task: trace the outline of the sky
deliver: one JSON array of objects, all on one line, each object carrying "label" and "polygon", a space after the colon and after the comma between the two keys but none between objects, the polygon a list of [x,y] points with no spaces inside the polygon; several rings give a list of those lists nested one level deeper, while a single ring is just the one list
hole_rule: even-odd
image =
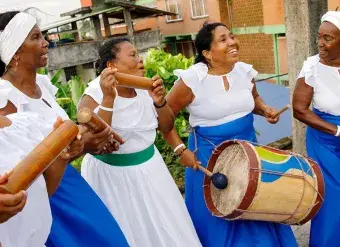
[{"label": "sky", "polygon": [[35,7],[48,14],[41,13],[37,13],[41,21],[40,25],[43,26],[49,23],[57,21],[61,19],[60,14],[66,12],[76,9],[81,7],[80,0],[0,0],[0,13],[10,10],[22,10],[29,7]]}]

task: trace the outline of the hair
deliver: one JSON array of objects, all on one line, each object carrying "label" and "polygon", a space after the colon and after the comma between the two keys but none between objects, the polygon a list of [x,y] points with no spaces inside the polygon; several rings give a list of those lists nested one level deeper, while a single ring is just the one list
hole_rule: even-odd
[{"label": "hair", "polygon": [[197,35],[195,41],[195,45],[197,54],[195,58],[195,64],[198,63],[202,62],[208,65],[209,64],[205,57],[204,57],[203,53],[204,49],[209,51],[211,49],[211,45],[213,41],[213,32],[217,27],[222,26],[226,27],[226,25],[222,23],[218,22],[211,23],[207,22],[206,22],[200,30]]},{"label": "hair", "polygon": [[127,38],[116,38],[118,39],[113,39],[105,42],[99,49],[99,57],[100,57],[96,64],[97,71],[97,75],[101,75],[100,74],[107,66],[107,62],[117,59],[117,55],[120,50],[120,44],[126,42],[132,42]]},{"label": "hair", "polygon": [[[13,19],[15,15],[19,13],[19,11],[7,11],[9,12],[1,13],[0,16],[0,31],[3,31],[9,22]],[[6,64],[0,59],[0,76],[2,76],[5,72],[6,68]]]}]

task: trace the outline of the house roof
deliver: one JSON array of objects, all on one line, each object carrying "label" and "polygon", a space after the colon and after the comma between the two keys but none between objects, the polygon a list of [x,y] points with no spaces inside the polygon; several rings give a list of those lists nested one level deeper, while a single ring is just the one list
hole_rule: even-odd
[{"label": "house roof", "polygon": [[[134,4],[129,3],[125,3],[118,1],[111,1],[107,0],[104,2],[113,6],[111,8],[97,9],[92,9],[90,13],[85,13],[81,15],[72,17],[65,19],[52,23],[46,25],[41,27],[41,31],[45,31],[75,22],[105,13],[109,18],[124,19],[123,11],[124,7],[129,8],[131,14],[131,18],[134,19],[149,17],[154,17],[166,15],[177,15],[174,13],[165,11],[154,8],[151,8]],[[68,13],[71,15],[75,15],[78,10],[72,11]],[[65,16],[66,12],[62,15]]]}]

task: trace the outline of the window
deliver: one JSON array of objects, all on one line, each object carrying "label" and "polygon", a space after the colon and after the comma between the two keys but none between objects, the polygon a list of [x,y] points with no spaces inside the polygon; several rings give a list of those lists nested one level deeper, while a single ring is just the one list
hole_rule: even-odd
[{"label": "window", "polygon": [[168,15],[166,17],[167,22],[179,21],[183,19],[182,18],[180,12],[180,5],[178,4],[178,0],[165,0],[165,5],[166,11],[174,13],[178,13],[177,14],[176,16]]},{"label": "window", "polygon": [[205,4],[205,0],[190,0],[191,2],[192,19],[193,18],[198,18],[205,17],[207,16],[206,11]]}]

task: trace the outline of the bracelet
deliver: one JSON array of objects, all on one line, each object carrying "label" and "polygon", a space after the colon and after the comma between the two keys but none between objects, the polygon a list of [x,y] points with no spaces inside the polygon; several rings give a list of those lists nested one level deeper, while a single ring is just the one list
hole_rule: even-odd
[{"label": "bracelet", "polygon": [[101,105],[99,105],[99,108],[105,111],[112,112],[113,112],[114,109],[112,108],[108,108]]},{"label": "bracelet", "polygon": [[340,126],[337,126],[337,131],[335,135],[337,137],[339,137],[340,135]]},{"label": "bracelet", "polygon": [[184,151],[188,149],[185,147],[184,147],[177,156],[180,158],[184,152]]},{"label": "bracelet", "polygon": [[182,143],[180,144],[179,145],[175,147],[174,151],[176,154],[176,151],[182,147],[185,147],[185,144]]},{"label": "bracelet", "polygon": [[167,103],[167,100],[165,99],[163,104],[160,106],[158,106],[155,102],[153,103],[155,107],[159,109],[164,107]]}]

